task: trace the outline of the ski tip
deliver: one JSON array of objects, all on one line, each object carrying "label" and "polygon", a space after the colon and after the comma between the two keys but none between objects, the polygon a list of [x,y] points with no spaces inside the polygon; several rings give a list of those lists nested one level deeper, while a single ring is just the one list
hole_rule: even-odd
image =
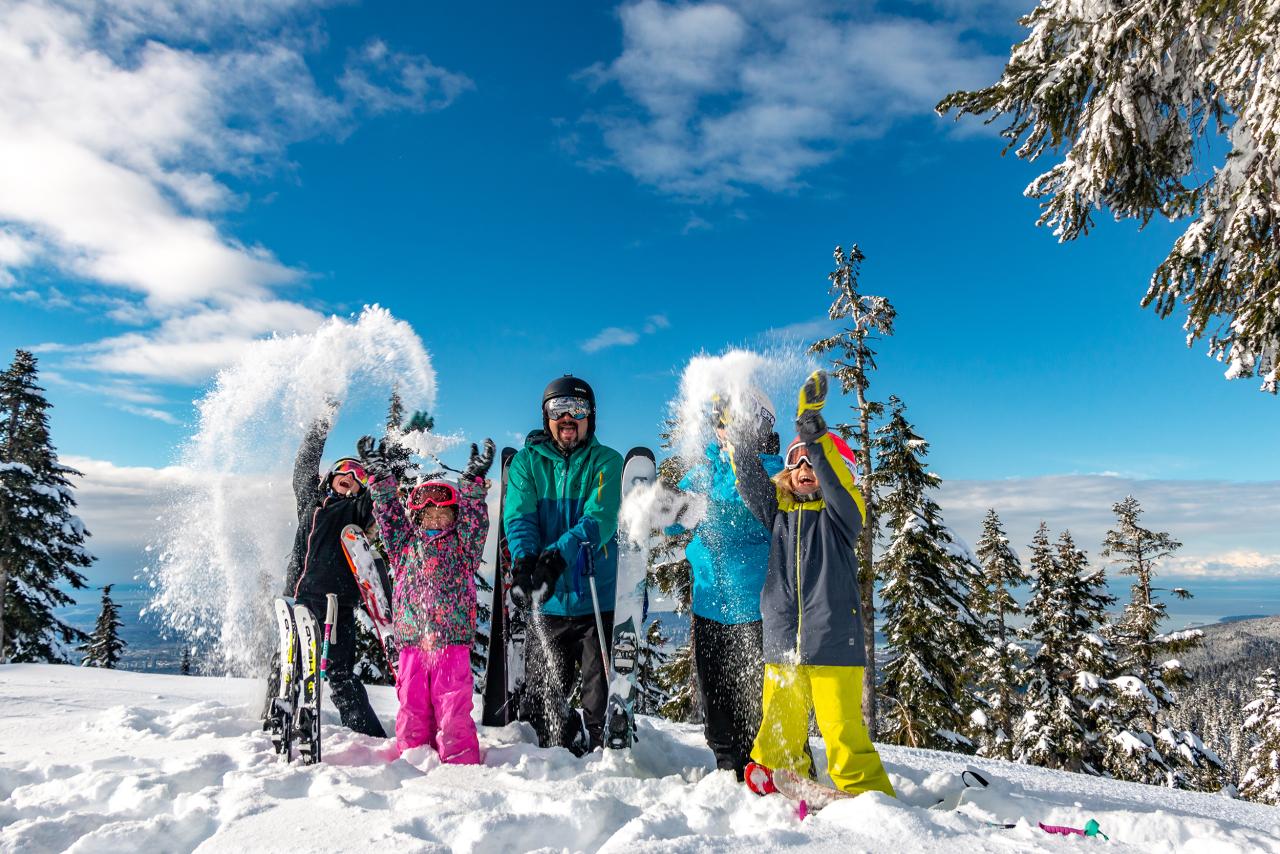
[{"label": "ski tip", "polygon": [[655,460],[654,452],[649,448],[645,446],[635,446],[626,453],[625,458],[627,460],[637,457],[644,457],[650,460]]}]

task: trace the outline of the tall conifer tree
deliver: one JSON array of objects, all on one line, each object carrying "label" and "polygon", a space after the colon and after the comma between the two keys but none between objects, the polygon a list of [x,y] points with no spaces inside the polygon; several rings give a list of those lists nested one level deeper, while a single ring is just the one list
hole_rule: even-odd
[{"label": "tall conifer tree", "polygon": [[971,553],[944,524],[940,509],[929,493],[940,485],[940,477],[927,471],[922,459],[928,452],[928,443],[915,433],[905,418],[903,403],[890,396],[891,414],[888,423],[877,431],[878,479],[884,490],[881,508],[891,541],[875,570],[883,581],[884,629],[891,656],[884,668],[882,695],[886,702],[881,719],[880,737],[891,743],[942,749],[971,749],[972,743],[960,732],[976,704],[966,680],[966,663],[981,645],[981,633],[968,605],[981,573]]},{"label": "tall conifer tree", "polygon": [[834,250],[835,269],[828,274],[834,299],[829,309],[829,317],[846,325],[839,333],[812,343],[809,352],[815,354],[832,354],[831,375],[839,382],[843,393],[855,395],[857,418],[855,422],[835,425],[835,429],[857,449],[860,468],[859,484],[864,499],[866,519],[858,544],[860,596],[864,611],[863,631],[867,662],[863,675],[863,717],[869,732],[877,732],[877,681],[875,656],[875,576],[874,549],[879,517],[878,490],[872,454],[873,437],[872,422],[883,414],[883,404],[869,398],[870,376],[877,367],[872,343],[880,336],[892,335],[896,312],[886,297],[861,294],[858,280],[861,263],[866,259],[856,244],[852,244],[847,256],[839,245]]},{"label": "tall conifer tree", "polygon": [[118,605],[110,598],[110,592],[113,585],[107,585],[103,588],[100,613],[94,631],[86,642],[79,648],[85,655],[81,665],[115,670],[126,644],[119,636],[119,631],[123,624],[120,619]]},{"label": "tall conifer tree", "polygon": [[86,585],[80,570],[94,561],[84,545],[89,533],[73,511],[76,505],[70,478],[81,473],[61,464],[50,439],[47,410],[51,407],[37,383],[37,362],[32,353],[19,349],[10,368],[0,375],[0,661],[66,661],[65,647],[82,642],[88,636],[55,617],[52,609],[75,602],[60,586],[83,589]]},{"label": "tall conifer tree", "polygon": [[1013,731],[1021,710],[1022,687],[1029,658],[1024,650],[1015,640],[1015,633],[1008,620],[1022,611],[1012,594],[1012,589],[1027,583],[1030,579],[1010,545],[996,511],[988,509],[976,551],[982,570],[982,582],[975,592],[973,610],[983,630],[985,646],[975,664],[975,680],[981,705],[972,716],[971,731],[979,755],[1007,759],[1013,759]]},{"label": "tall conifer tree", "polygon": [[1049,543],[1047,526],[1042,522],[1031,545],[1032,592],[1026,607],[1028,622],[1022,633],[1038,646],[1030,664],[1024,711],[1015,728],[1013,752],[1017,760],[1052,768],[1099,773],[1099,731],[1108,728],[1105,719],[1107,682],[1114,660],[1103,634],[1107,606],[1114,601],[1105,591],[1105,572],[1089,568],[1086,554],[1077,548],[1069,532],[1064,531],[1055,547]]},{"label": "tall conifer tree", "polygon": [[[1142,507],[1132,495],[1112,506],[1118,522],[1106,535],[1102,555],[1112,558],[1121,573],[1135,577],[1129,603],[1110,633],[1117,657],[1117,674],[1113,680],[1115,730],[1107,734],[1102,758],[1107,771],[1122,779],[1155,784],[1218,790],[1221,786],[1221,760],[1194,733],[1173,728],[1168,720],[1170,708],[1177,702],[1176,688],[1189,684],[1190,678],[1176,655],[1200,645],[1204,633],[1193,630],[1164,635],[1158,631],[1167,614],[1153,581],[1157,563],[1175,553],[1181,545],[1167,533],[1153,531],[1140,525]],[[1178,587],[1173,593],[1187,599],[1191,594]]]},{"label": "tall conifer tree", "polygon": [[1280,806],[1280,682],[1275,669],[1269,668],[1255,679],[1255,699],[1245,706],[1244,711],[1247,716],[1243,725],[1243,731],[1252,736],[1254,741],[1250,748],[1247,763],[1240,780],[1240,793],[1242,797],[1263,803]]}]

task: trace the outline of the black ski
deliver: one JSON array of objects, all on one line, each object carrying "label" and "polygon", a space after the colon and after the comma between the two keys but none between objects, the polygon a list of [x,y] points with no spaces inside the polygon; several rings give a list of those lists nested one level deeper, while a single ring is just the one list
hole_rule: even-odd
[{"label": "black ski", "polygon": [[482,724],[488,726],[503,726],[516,719],[517,710],[511,700],[508,682],[511,662],[506,659],[510,634],[509,592],[511,583],[510,559],[503,522],[503,515],[509,465],[517,450],[506,446],[501,453],[500,484],[491,621],[482,710]]}]

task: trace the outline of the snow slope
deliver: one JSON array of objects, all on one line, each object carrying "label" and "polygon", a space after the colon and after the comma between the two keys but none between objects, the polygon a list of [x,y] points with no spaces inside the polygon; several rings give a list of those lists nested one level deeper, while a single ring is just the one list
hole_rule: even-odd
[{"label": "snow slope", "polygon": [[[427,747],[396,757],[393,742],[352,735],[330,711],[324,732],[326,763],[311,767],[280,764],[254,717],[261,686],[252,680],[153,675],[46,665],[0,665],[0,851],[317,851],[378,849],[400,851],[591,851],[680,852],[765,850],[936,852],[1115,851],[1280,852],[1280,810],[1239,801],[980,760],[995,780],[992,789],[971,794],[955,812],[927,808],[954,785],[963,756],[887,747],[881,751],[901,799],[872,794],[837,803],[803,821],[782,796],[759,798],[713,767],[698,727],[640,718],[639,742],[631,756],[598,753],[579,761],[562,749],[539,750],[521,724],[480,730],[486,757],[484,767],[443,767]],[[1047,835],[1035,822],[1078,826],[1095,817],[1112,841]],[[395,698],[391,689],[373,688],[373,703],[387,726],[393,723]],[[1014,829],[992,828],[990,821],[1022,823]]]}]

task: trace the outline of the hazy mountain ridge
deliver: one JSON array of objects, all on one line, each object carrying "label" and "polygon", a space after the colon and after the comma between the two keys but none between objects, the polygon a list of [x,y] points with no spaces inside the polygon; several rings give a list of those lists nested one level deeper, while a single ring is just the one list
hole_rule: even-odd
[{"label": "hazy mountain ridge", "polygon": [[1280,666],[1280,615],[1244,619],[1232,619],[1199,628],[1204,632],[1204,643],[1200,648],[1186,652],[1181,659],[1193,678],[1192,684],[1179,690],[1180,700],[1174,710],[1174,724],[1198,733],[1205,743],[1217,752],[1229,770],[1231,782],[1237,781],[1247,759],[1249,744],[1241,729],[1245,716],[1242,708],[1254,699],[1254,680],[1266,668]]}]

